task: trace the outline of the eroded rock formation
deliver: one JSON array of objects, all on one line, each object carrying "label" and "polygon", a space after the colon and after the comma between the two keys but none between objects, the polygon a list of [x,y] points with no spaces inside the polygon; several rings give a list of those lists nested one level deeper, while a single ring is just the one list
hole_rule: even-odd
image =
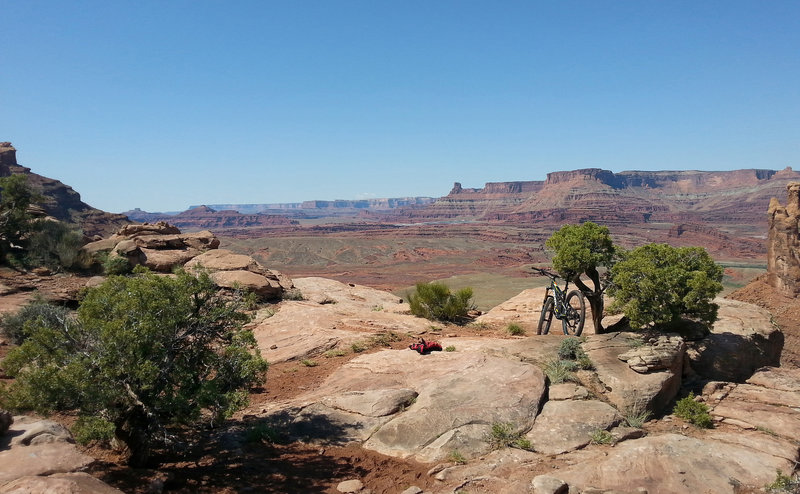
[{"label": "eroded rock formation", "polygon": [[106,235],[116,230],[121,226],[130,222],[126,216],[119,214],[108,213],[92,207],[82,201],[80,194],[67,185],[59,181],[33,173],[31,169],[18,165],[16,157],[16,149],[8,142],[0,142],[0,177],[15,174],[23,174],[27,176],[29,184],[44,196],[43,209],[46,214],[61,221],[78,225],[86,237],[101,236]]},{"label": "eroded rock formation", "polygon": [[768,208],[769,220],[768,251],[768,272],[767,279],[769,284],[786,295],[793,297],[800,296],[800,182],[790,182],[787,187],[787,201],[786,206],[782,206],[777,198],[772,198]]}]

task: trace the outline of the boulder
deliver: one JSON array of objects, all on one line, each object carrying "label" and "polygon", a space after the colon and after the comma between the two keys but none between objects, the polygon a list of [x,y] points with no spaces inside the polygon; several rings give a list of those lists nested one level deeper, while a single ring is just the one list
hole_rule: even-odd
[{"label": "boulder", "polygon": [[73,442],[72,435],[65,427],[58,423],[48,420],[40,420],[36,421],[25,420],[16,422],[16,433],[10,442],[10,446],[21,445],[29,445],[44,444],[56,442]]},{"label": "boulder", "polygon": [[6,432],[14,421],[13,416],[10,412],[0,409],[0,436],[6,433]]},{"label": "boulder", "polygon": [[676,335],[663,335],[649,339],[647,343],[643,345],[632,349],[619,355],[619,359],[628,363],[629,367],[636,372],[641,374],[663,370],[677,370],[682,368],[684,356],[686,348],[683,339]]},{"label": "boulder", "polygon": [[250,256],[234,253],[228,250],[220,249],[214,249],[203,253],[193,258],[184,265],[188,269],[203,269],[209,271],[214,282],[219,286],[226,288],[233,288],[240,287],[252,291],[264,299],[270,299],[279,298],[285,290],[293,288],[292,280],[276,271],[272,271],[263,266]]},{"label": "boulder", "polygon": [[162,235],[181,234],[180,230],[176,227],[162,221],[152,224],[148,223],[138,224],[131,224],[123,226],[117,233],[118,236],[127,237],[135,237],[141,235]]},{"label": "boulder", "polygon": [[608,450],[606,455],[558,471],[556,477],[585,492],[590,487],[607,490],[630,492],[638,488],[645,488],[649,492],[666,493],[709,492],[734,494],[744,487],[759,488],[774,480],[776,471],[791,472],[794,467],[793,462],[766,452],[756,451],[742,445],[711,439],[701,439],[675,434],[663,434],[623,442]]},{"label": "boulder", "polygon": [[[596,391],[603,393],[605,399],[619,410],[646,409],[657,411],[664,409],[677,395],[682,381],[683,365],[683,358],[680,353],[665,359],[671,362],[671,367],[644,373],[633,370],[620,356],[640,347],[641,338],[640,334],[620,332],[587,336],[587,340],[581,346],[595,366],[597,378],[603,386]],[[670,344],[668,348],[680,350],[683,346]]]},{"label": "boulder", "polygon": [[[704,397],[712,409],[712,415],[718,420],[729,423],[733,423],[741,427],[764,431],[776,437],[794,440],[800,436],[800,394],[796,391],[800,384],[800,369],[766,368],[758,371],[747,383],[739,384],[732,383],[705,387],[704,392],[711,391]],[[795,447],[795,458],[797,455],[797,448]]]},{"label": "boulder", "polygon": [[424,356],[407,349],[402,350],[386,350],[356,357],[331,374],[319,388],[296,399],[304,404],[299,415],[284,405],[276,404],[274,411],[269,411],[266,418],[307,416],[306,420],[291,420],[295,429],[307,422],[301,438],[308,441],[323,442],[332,438],[350,437],[363,441],[365,448],[384,454],[426,462],[444,459],[455,449],[468,458],[488,452],[493,423],[508,423],[518,430],[527,430],[531,425],[545,393],[544,377],[539,367],[480,351],[439,352]]},{"label": "boulder", "polygon": [[86,473],[79,472],[59,473],[47,476],[27,476],[19,478],[0,487],[0,494],[122,494],[122,491],[108,485]]},{"label": "boulder", "polygon": [[[21,444],[16,444],[8,449],[0,450],[0,485],[4,485],[11,481],[22,477],[71,472],[83,469],[92,463],[94,459],[77,451],[75,445],[67,442],[53,442],[26,446]],[[12,434],[15,429],[12,425]]]},{"label": "boulder", "polygon": [[759,367],[779,365],[784,339],[782,332],[772,324],[769,312],[752,304],[728,299],[718,298],[714,300],[719,306],[718,318],[711,328],[711,333],[703,340],[688,343],[687,353],[692,369],[698,374],[707,379],[724,381],[743,382],[751,376]]},{"label": "boulder", "polygon": [[126,225],[111,237],[86,244],[82,249],[91,264],[98,264],[101,258],[100,254],[105,253],[122,257],[128,260],[131,265],[143,265],[155,271],[170,272],[176,267],[181,266],[196,256],[206,251],[216,249],[219,245],[219,240],[209,231],[182,234],[179,229],[164,222]]},{"label": "boulder", "polygon": [[139,254],[138,263],[154,271],[166,273],[171,272],[177,266],[181,266],[198,255],[200,251],[193,249],[172,249],[160,250],[145,248],[138,248]]},{"label": "boulder", "polygon": [[549,455],[555,455],[583,447],[590,443],[592,433],[597,430],[607,430],[620,423],[622,419],[617,410],[605,403],[598,400],[567,400],[565,401],[548,401],[544,406],[541,413],[537,416],[533,426],[526,436],[531,442],[534,451]]}]

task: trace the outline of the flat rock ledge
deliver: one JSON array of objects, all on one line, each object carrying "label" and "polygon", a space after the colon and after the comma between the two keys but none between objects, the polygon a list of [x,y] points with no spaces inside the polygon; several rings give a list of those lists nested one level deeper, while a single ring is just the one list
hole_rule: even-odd
[{"label": "flat rock ledge", "polygon": [[0,493],[7,494],[35,493],[110,494],[122,492],[80,471],[90,465],[94,459],[79,452],[73,442],[71,434],[60,424],[47,420],[39,420],[17,415],[5,434],[0,436]]}]

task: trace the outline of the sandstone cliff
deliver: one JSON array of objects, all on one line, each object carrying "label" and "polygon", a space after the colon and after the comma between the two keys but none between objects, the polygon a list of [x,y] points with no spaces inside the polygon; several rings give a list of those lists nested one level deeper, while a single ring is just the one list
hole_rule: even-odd
[{"label": "sandstone cliff", "polygon": [[159,213],[150,213],[139,210],[129,211],[125,213],[131,220],[153,223],[164,221],[183,229],[224,229],[248,227],[265,227],[298,225],[297,221],[281,215],[253,214],[242,214],[237,211],[231,210],[218,211],[206,206],[198,206],[174,215]]},{"label": "sandstone cliff", "polygon": [[630,226],[640,224],[705,224],[728,233],[749,235],[763,231],[763,214],[771,197],[777,194],[792,180],[800,180],[800,174],[789,168],[780,171],[755,169],[715,172],[691,171],[632,171],[617,173],[601,169],[591,168],[549,173],[545,181],[488,183],[482,188],[464,188],[457,182],[448,195],[427,206],[413,209],[402,209],[383,218],[390,222],[392,218],[415,222],[445,220],[484,221],[521,225],[534,222],[546,224],[589,221],[610,225]]},{"label": "sandstone cliff", "polygon": [[800,295],[800,182],[791,182],[787,187],[788,194],[786,206],[782,206],[776,198],[772,198],[768,208],[769,220],[768,253],[768,272],[767,279],[769,284],[787,296],[794,297]]},{"label": "sandstone cliff", "polygon": [[33,173],[31,169],[19,165],[16,160],[16,149],[8,142],[0,142],[0,176],[7,176],[13,174],[27,174],[29,184],[43,195],[45,199],[42,205],[48,215],[65,222],[78,225],[86,236],[101,236],[112,233],[131,221],[124,215],[109,213],[96,209],[81,201],[80,194],[67,185],[59,181]]}]

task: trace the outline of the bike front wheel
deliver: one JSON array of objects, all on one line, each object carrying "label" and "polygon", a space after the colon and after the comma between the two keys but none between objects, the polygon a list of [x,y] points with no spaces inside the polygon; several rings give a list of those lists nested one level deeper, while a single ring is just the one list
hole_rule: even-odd
[{"label": "bike front wheel", "polygon": [[565,313],[562,322],[563,331],[565,335],[569,335],[580,336],[584,327],[585,319],[585,296],[578,290],[572,290],[567,295],[565,302]]},{"label": "bike front wheel", "polygon": [[540,335],[544,334],[548,334],[551,323],[552,322],[554,305],[554,300],[552,296],[548,296],[543,304],[537,328],[537,334]]}]

